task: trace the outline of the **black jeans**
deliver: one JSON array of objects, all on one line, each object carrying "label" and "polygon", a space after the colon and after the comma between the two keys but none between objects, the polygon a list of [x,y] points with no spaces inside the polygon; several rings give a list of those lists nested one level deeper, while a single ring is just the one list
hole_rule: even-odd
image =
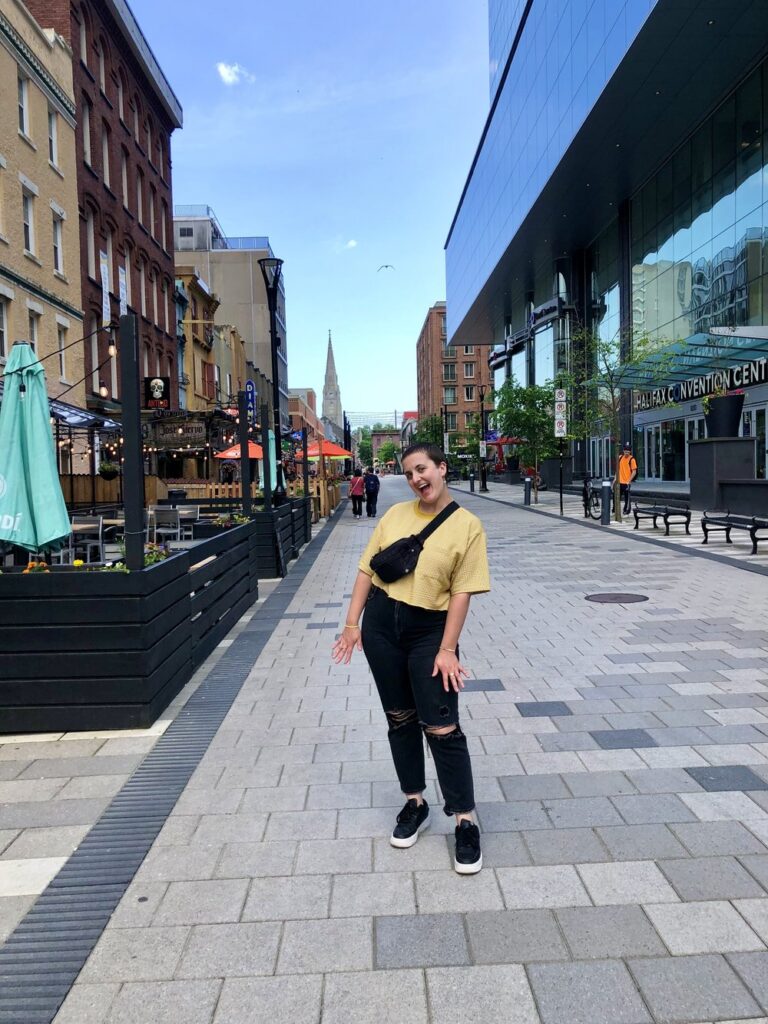
[{"label": "black jeans", "polygon": [[353,515],[357,516],[362,514],[362,495],[351,495]]},{"label": "black jeans", "polygon": [[620,484],[620,498],[623,502],[623,514],[628,515],[631,509],[631,484]]},{"label": "black jeans", "polygon": [[378,492],[374,493],[366,493],[366,512],[369,517],[376,516],[377,510],[377,504]]},{"label": "black jeans", "polygon": [[[425,759],[422,735],[423,729],[434,760],[447,814],[472,811],[475,804],[472,772],[466,737],[459,726],[458,695],[454,690],[445,693],[441,676],[432,677],[434,662],[442,638],[447,612],[430,611],[395,601],[374,586],[365,608],[362,626],[362,643],[389,725],[388,735],[394,763],[401,788],[405,794],[421,793],[425,788]],[[456,726],[454,731],[444,734],[429,733],[429,727],[443,727],[452,724]]]}]

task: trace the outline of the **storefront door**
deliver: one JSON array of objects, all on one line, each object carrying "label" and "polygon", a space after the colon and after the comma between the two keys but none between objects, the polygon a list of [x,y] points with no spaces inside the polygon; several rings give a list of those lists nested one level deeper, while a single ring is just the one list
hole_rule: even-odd
[{"label": "storefront door", "polygon": [[756,476],[760,479],[765,479],[768,472],[768,454],[766,426],[768,407],[764,406],[745,410],[743,414],[742,429],[742,436],[756,438]]},{"label": "storefront door", "polygon": [[647,427],[646,432],[646,439],[645,462],[647,478],[656,480],[661,479],[661,424],[654,424]]}]

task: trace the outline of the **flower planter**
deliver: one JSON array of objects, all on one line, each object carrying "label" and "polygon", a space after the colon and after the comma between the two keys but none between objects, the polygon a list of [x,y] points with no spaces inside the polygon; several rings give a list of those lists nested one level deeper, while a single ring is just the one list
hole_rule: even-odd
[{"label": "flower planter", "polygon": [[709,406],[705,415],[708,437],[738,437],[740,433],[741,416],[745,398],[744,394],[732,394],[714,397],[709,399]]}]

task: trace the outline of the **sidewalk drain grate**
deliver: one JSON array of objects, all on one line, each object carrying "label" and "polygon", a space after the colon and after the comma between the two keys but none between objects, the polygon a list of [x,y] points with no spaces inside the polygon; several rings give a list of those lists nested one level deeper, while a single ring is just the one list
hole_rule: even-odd
[{"label": "sidewalk drain grate", "polygon": [[626,604],[644,602],[650,599],[645,595],[626,593],[599,593],[597,594],[586,595],[586,600],[595,603],[618,604]]},{"label": "sidewalk drain grate", "polygon": [[[51,1024],[101,934],[227,714],[271,633],[245,630],[241,632],[69,858],[0,949],[0,1022],[19,1024]],[[261,614],[278,622],[297,592],[296,583],[303,581],[341,516],[337,516],[262,605]],[[222,662],[231,666],[224,677]],[[241,648],[248,658],[236,657]]]}]

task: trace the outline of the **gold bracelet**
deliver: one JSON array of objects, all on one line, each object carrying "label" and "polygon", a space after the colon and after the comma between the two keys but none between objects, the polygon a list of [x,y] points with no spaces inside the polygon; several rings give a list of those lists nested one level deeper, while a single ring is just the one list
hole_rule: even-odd
[{"label": "gold bracelet", "polygon": [[345,628],[351,628],[360,629],[360,626],[357,624],[345,623]]},{"label": "gold bracelet", "polygon": [[455,648],[449,648],[441,646],[440,645],[440,650],[446,651],[451,653],[455,653]]}]

